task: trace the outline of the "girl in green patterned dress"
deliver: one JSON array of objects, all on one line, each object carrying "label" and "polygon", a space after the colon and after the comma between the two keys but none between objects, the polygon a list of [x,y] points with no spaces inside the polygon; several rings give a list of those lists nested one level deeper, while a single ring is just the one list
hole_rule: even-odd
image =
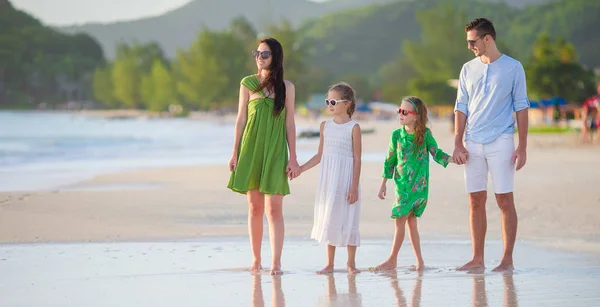
[{"label": "girl in green patterned dress", "polygon": [[384,163],[383,179],[378,197],[385,200],[386,192],[386,184],[388,179],[393,179],[395,186],[395,199],[391,214],[391,218],[395,219],[395,231],[394,240],[391,252],[387,260],[375,268],[379,270],[394,270],[397,266],[397,256],[405,236],[405,223],[408,227],[410,239],[413,247],[417,262],[415,266],[410,267],[414,270],[423,270],[424,262],[421,253],[419,236],[416,218],[421,216],[427,204],[429,180],[429,153],[436,162],[444,167],[453,162],[451,156],[439,149],[430,129],[426,128],[428,121],[427,108],[421,99],[412,96],[404,98],[398,111],[401,128],[392,132],[389,151]]},{"label": "girl in green patterned dress", "polygon": [[241,79],[238,114],[235,127],[234,143],[232,156],[229,162],[230,176],[228,187],[235,192],[247,194],[249,207],[248,226],[253,263],[249,270],[254,273],[261,271],[261,245],[263,234],[263,217],[266,212],[268,222],[272,256],[271,275],[281,275],[281,256],[284,238],[284,224],[282,212],[283,197],[290,193],[288,178],[296,177],[300,172],[296,157],[296,137],[294,114],[295,89],[293,84],[283,77],[283,50],[281,44],[272,37],[262,40],[254,54],[259,73]]}]

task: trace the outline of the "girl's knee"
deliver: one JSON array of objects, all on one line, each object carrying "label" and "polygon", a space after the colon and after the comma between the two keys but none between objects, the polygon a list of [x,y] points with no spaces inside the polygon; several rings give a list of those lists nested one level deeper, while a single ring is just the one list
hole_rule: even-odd
[{"label": "girl's knee", "polygon": [[401,216],[396,218],[395,217],[395,221],[396,227],[400,227],[404,228],[406,221],[407,223],[408,216]]},{"label": "girl's knee", "polygon": [[410,228],[414,228],[416,227],[418,223],[417,222],[417,218],[414,214],[410,214],[406,222],[406,223]]}]

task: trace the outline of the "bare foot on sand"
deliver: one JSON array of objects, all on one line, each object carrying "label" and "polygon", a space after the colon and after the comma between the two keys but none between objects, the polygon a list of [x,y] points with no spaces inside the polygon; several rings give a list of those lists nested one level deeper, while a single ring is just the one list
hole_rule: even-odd
[{"label": "bare foot on sand", "polygon": [[354,266],[348,266],[348,273],[351,274],[357,274],[361,272],[361,271]]},{"label": "bare foot on sand", "polygon": [[260,273],[260,272],[262,269],[262,267],[260,263],[259,262],[255,262],[248,270],[252,273]]},{"label": "bare foot on sand", "polygon": [[327,265],[327,266],[323,268],[323,269],[316,272],[318,274],[322,274],[320,275],[326,274],[330,274],[334,272],[334,266],[332,265]]},{"label": "bare foot on sand", "polygon": [[484,269],[485,267],[482,261],[472,260],[471,261],[462,266],[457,269],[459,271],[468,271],[473,270]]},{"label": "bare foot on sand", "polygon": [[501,262],[497,267],[492,270],[494,272],[509,272],[514,270],[514,266],[513,266],[512,262],[505,262],[507,263]]},{"label": "bare foot on sand", "polygon": [[381,271],[385,271],[392,270],[396,269],[397,265],[397,261],[388,259],[383,263],[374,268],[376,269],[374,270]]},{"label": "bare foot on sand", "polygon": [[416,265],[411,265],[409,268],[409,270],[414,271],[422,271],[426,268],[425,267],[424,263],[419,263]]},{"label": "bare foot on sand", "polygon": [[270,275],[283,275],[283,272],[279,266],[273,266],[270,272]]}]

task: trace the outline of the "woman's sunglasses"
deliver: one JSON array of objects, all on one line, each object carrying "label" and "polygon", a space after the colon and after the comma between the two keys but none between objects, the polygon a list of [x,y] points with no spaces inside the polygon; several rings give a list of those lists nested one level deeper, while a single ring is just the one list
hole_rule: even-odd
[{"label": "woman's sunglasses", "polygon": [[327,106],[332,105],[330,106],[335,106],[336,104],[341,102],[345,102],[347,100],[340,100],[330,99],[332,100],[326,99],[325,101]]},{"label": "woman's sunglasses", "polygon": [[409,114],[417,115],[415,114],[418,114],[412,111],[407,110],[400,108],[398,108],[397,113],[400,114],[401,114],[405,116]]},{"label": "woman's sunglasses", "polygon": [[262,51],[254,50],[252,53],[253,57],[256,58],[260,55],[261,58],[264,59],[268,59],[271,55],[271,51]]}]

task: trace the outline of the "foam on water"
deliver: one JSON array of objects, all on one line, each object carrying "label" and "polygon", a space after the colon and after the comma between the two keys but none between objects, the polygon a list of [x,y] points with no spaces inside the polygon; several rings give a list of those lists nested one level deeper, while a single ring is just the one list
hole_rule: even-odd
[{"label": "foam on water", "polygon": [[[0,112],[0,191],[41,190],[51,190],[65,187],[101,174],[125,170],[155,167],[226,164],[230,157],[234,129],[232,124],[186,119],[120,119],[116,120],[88,117],[76,114],[32,112]],[[363,161],[379,161],[383,154],[364,152]],[[299,160],[305,161],[315,154],[312,150],[298,151]],[[299,139],[298,144],[319,142],[318,139]],[[311,128],[299,126],[298,131]]]}]

